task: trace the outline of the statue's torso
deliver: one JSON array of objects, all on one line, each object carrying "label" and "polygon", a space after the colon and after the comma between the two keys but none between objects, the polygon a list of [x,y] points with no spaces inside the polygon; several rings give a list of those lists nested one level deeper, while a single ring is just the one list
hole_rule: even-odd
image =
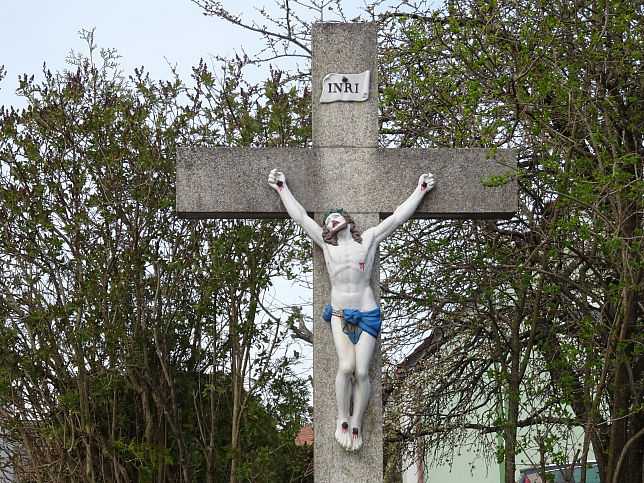
[{"label": "statue's torso", "polygon": [[358,243],[351,239],[339,240],[338,246],[328,245],[324,251],[326,265],[332,286],[331,304],[335,309],[352,308],[364,311],[373,309],[377,306],[370,285],[371,272],[373,267],[376,250],[373,241],[373,237],[363,235],[363,243]]}]

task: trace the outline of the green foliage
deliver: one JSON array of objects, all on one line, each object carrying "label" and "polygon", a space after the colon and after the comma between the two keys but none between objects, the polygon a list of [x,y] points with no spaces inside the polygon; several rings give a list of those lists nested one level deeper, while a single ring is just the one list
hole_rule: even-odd
[{"label": "green foliage", "polygon": [[[241,86],[241,65],[231,65],[220,82],[203,64],[195,68],[195,87],[189,88],[176,78],[155,83],[141,70],[126,79],[119,72],[111,51],[101,51],[103,66],[94,65],[93,33],[85,32],[91,55],[73,55],[74,69],[64,73],[45,72],[42,82],[24,75],[17,90],[29,103],[22,112],[11,108],[0,111],[0,373],[0,420],[16,452],[8,462],[32,481],[228,481],[234,464],[253,481],[293,480],[303,473],[293,435],[307,419],[307,389],[282,361],[286,328],[259,303],[274,274],[291,274],[304,246],[293,242],[293,230],[285,222],[198,222],[178,219],[174,211],[174,158],[177,145],[265,145],[282,136],[284,143],[308,143],[309,131],[297,112],[304,112],[309,99],[282,83],[276,71],[264,86],[245,90]],[[285,391],[287,386],[298,387],[301,392]]]},{"label": "green foliage", "polygon": [[[551,461],[580,457],[585,461],[592,447],[604,481],[611,481],[622,456],[622,474],[641,475],[642,443],[635,440],[644,420],[639,402],[642,396],[642,250],[644,183],[642,179],[644,94],[641,79],[641,60],[644,43],[641,5],[618,1],[594,2],[480,1],[454,0],[434,12],[419,10],[383,16],[381,66],[384,142],[401,146],[512,147],[517,149],[520,211],[514,219],[503,222],[444,222],[410,225],[383,252],[388,276],[384,293],[389,296],[388,312],[401,321],[391,330],[391,347],[402,351],[417,334],[434,333],[435,346],[416,367],[422,376],[408,377],[399,394],[422,386],[425,395],[410,409],[407,402],[398,402],[410,412],[423,415],[418,426],[410,426],[409,441],[418,433],[426,435],[425,445],[432,450],[457,446],[453,428],[471,427],[471,441],[481,441],[481,450],[496,442],[488,436],[501,430],[505,438],[499,453],[506,464],[506,481],[513,481],[515,455],[528,449]],[[565,448],[572,427],[586,436],[576,448]],[[503,426],[483,413],[505,414]],[[491,187],[506,180],[501,177],[481,181]],[[405,320],[409,314],[419,314],[414,321]]]}]

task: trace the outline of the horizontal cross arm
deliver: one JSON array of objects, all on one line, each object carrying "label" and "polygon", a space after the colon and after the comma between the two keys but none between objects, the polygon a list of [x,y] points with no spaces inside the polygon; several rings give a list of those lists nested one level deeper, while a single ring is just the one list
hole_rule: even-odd
[{"label": "horizontal cross arm", "polygon": [[177,211],[180,216],[198,218],[284,218],[288,216],[277,196],[267,183],[268,174],[273,167],[285,172],[289,188],[309,213],[319,213],[338,207],[352,213],[377,213],[383,216],[392,212],[413,190],[421,173],[432,172],[437,180],[436,187],[423,201],[416,213],[417,218],[509,218],[517,211],[516,180],[497,187],[486,187],[481,183],[494,175],[513,173],[516,166],[515,153],[511,150],[498,150],[493,157],[486,149],[410,149],[344,148],[179,148],[177,164]]},{"label": "horizontal cross arm", "polygon": [[178,148],[176,180],[177,202],[177,212],[180,216],[188,218],[284,218],[288,217],[276,193],[269,186],[267,181],[270,170],[276,167],[283,167],[288,177],[289,185],[294,187],[303,183],[302,170],[308,170],[315,162],[315,155],[311,149],[299,148]]}]

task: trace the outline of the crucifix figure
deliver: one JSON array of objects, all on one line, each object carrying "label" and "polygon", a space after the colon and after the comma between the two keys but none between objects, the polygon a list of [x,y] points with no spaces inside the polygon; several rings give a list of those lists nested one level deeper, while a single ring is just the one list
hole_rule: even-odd
[{"label": "crucifix figure", "polygon": [[[370,362],[381,328],[381,313],[370,285],[371,273],[379,244],[397,228],[411,217],[425,194],[433,188],[435,183],[433,174],[422,174],[414,191],[392,214],[377,225],[359,233],[355,228],[355,223],[348,213],[341,209],[335,209],[326,214],[320,226],[311,218],[289,190],[284,173],[273,169],[269,175],[268,182],[278,193],[290,217],[296,222],[323,252],[331,286],[331,297],[323,316],[324,320],[330,324],[333,341],[338,358],[338,369],[335,381],[337,412],[335,438],[342,447],[351,451],[359,450],[363,444],[362,423],[371,388],[368,371]],[[349,412],[353,397],[353,412]]]},{"label": "crucifix figure", "polygon": [[[516,182],[488,188],[481,182],[493,175],[503,175],[516,169],[515,153],[511,150],[463,149],[384,149],[378,147],[377,31],[373,23],[315,23],[312,34],[312,148],[182,148],[178,150],[177,171],[177,211],[181,216],[199,218],[285,218],[292,215],[283,196],[275,196],[278,177],[272,187],[266,181],[267,174],[276,167],[288,175],[287,188],[301,207],[296,216],[323,224],[323,215],[331,206],[344,208],[363,231],[362,237],[377,233],[377,227],[395,212],[404,195],[417,186],[419,174],[431,171],[439,182],[433,190],[423,190],[412,218],[508,218],[517,210]],[[305,228],[315,241],[313,251],[313,395],[314,469],[316,483],[351,481],[383,481],[383,431],[380,337],[374,337],[373,352],[369,366],[370,394],[362,421],[355,426],[363,437],[360,451],[346,451],[347,442],[342,446],[336,441],[339,409],[346,419],[345,396],[336,404],[336,386],[339,364],[332,331],[323,317],[330,302],[333,309],[372,309],[366,305],[340,302],[334,307],[334,290],[325,259],[324,249],[330,254],[335,251]],[[372,251],[363,261],[365,270],[361,282],[363,289],[368,277],[374,305],[379,304],[379,259],[375,243],[363,241]],[[353,449],[352,422],[349,417],[348,429]],[[338,245],[343,242],[346,233],[338,233]]]}]

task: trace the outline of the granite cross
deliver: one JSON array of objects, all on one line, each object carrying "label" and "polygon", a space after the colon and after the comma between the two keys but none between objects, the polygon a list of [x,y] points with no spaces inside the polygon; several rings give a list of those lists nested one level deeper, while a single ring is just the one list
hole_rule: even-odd
[{"label": "granite cross", "polygon": [[[180,216],[200,218],[284,218],[288,215],[266,180],[271,168],[278,168],[286,174],[290,189],[306,210],[318,221],[329,208],[341,207],[351,213],[361,231],[377,224],[380,218],[392,213],[414,188],[420,173],[433,172],[437,181],[436,188],[426,196],[414,216],[420,218],[507,218],[517,211],[516,184],[512,182],[500,187],[486,187],[480,182],[495,174],[505,174],[515,166],[515,153],[509,150],[497,150],[493,156],[485,149],[384,149],[378,147],[377,26],[371,23],[315,23],[312,29],[312,114],[313,148],[180,148],[177,162],[177,211]],[[346,452],[335,442],[336,414],[334,381],[337,368],[337,359],[328,324],[322,320],[322,313],[330,298],[330,286],[321,249],[314,247],[313,299],[314,335],[313,373],[314,389],[314,469],[316,482],[367,481],[382,481],[383,438],[380,343],[376,349],[370,365],[371,397],[364,419],[364,445],[360,451]],[[360,99],[321,102],[321,96],[354,90],[355,74],[370,72],[367,91]],[[378,296],[378,267],[372,274],[373,292]],[[340,81],[329,84],[328,74],[339,74]]]}]

